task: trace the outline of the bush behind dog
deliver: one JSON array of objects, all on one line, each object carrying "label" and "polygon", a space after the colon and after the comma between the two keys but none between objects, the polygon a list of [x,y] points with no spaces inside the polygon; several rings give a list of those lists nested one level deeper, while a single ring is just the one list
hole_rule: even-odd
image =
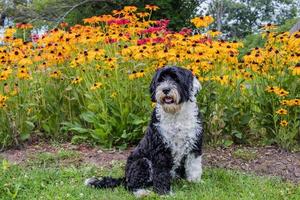
[{"label": "bush behind dog", "polygon": [[188,68],[197,75],[203,87],[198,100],[205,123],[205,139],[207,143],[227,146],[236,143],[242,143],[258,145],[275,144],[291,149],[299,146],[299,115],[300,31],[293,34],[276,32],[276,27],[270,24],[263,27],[262,34],[266,44],[262,47],[253,49],[238,60],[240,48],[244,45],[240,42],[217,40],[219,33],[213,29],[204,34],[203,30],[214,20],[210,17],[197,17],[191,21],[202,34],[193,35],[191,29],[184,29],[179,32],[172,32],[167,29],[169,20],[151,20],[151,13],[158,8],[154,6],[147,6],[147,12],[138,12],[136,7],[128,6],[122,10],[114,11],[112,15],[95,16],[84,20],[86,24],[69,27],[64,23],[58,28],[52,30],[40,38],[35,37],[30,41],[15,37],[16,31],[27,33],[33,26],[26,24],[20,24],[16,27],[7,28],[0,49],[1,64],[0,69],[0,139],[2,148],[21,144],[25,141],[40,138],[59,140],[71,139],[73,143],[90,142],[109,147],[115,146],[124,147],[135,143],[141,138],[149,120],[154,105],[150,100],[148,88],[152,76],[156,69],[165,65],[176,65]]}]

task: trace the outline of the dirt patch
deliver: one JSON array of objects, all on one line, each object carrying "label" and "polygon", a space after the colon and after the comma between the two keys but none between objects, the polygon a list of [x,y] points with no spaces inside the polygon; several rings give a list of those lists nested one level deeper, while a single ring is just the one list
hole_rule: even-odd
[{"label": "dirt patch", "polygon": [[[300,153],[292,153],[273,146],[261,147],[245,147],[235,146],[230,148],[212,148],[204,149],[203,160],[203,165],[206,167],[214,167],[253,172],[259,175],[279,176],[286,180],[288,180],[296,183],[300,183]],[[90,147],[83,145],[74,145],[67,143],[55,147],[47,144],[32,145],[20,150],[10,150],[0,153],[0,158],[3,157],[13,163],[19,164],[24,163],[35,155],[42,153],[51,153],[56,154],[63,150],[74,152],[81,158],[76,159],[76,165],[82,163],[92,164],[98,166],[109,166],[116,161],[125,161],[132,149],[132,148],[124,151],[112,150],[109,151]]]},{"label": "dirt patch", "polygon": [[[58,146],[53,146],[48,144],[44,144],[26,146],[26,148],[20,149],[13,149],[5,151],[0,154],[0,158],[2,157],[6,159],[10,162],[16,164],[21,164],[32,159],[38,155],[42,153],[51,153],[55,155],[59,154],[59,152],[64,151],[76,152],[77,155],[79,155],[80,159],[76,159],[77,162],[90,164],[101,166],[107,166],[111,165],[114,161],[125,161],[129,154],[131,149],[126,150],[122,151],[114,150],[103,150],[98,148],[94,148],[84,145],[73,145],[69,143],[62,144]],[[79,164],[75,163],[73,164]]]},{"label": "dirt patch", "polygon": [[[211,149],[207,149],[204,154],[204,166],[210,166],[229,169],[240,170],[250,172],[254,172],[259,175],[263,175],[280,176],[285,180],[289,180],[296,183],[300,183],[300,153],[292,153],[273,146],[261,147],[241,147],[235,146],[235,147],[223,149],[221,148]],[[249,156],[240,155],[235,152],[242,152],[246,155],[250,152],[251,157],[248,159]]]}]

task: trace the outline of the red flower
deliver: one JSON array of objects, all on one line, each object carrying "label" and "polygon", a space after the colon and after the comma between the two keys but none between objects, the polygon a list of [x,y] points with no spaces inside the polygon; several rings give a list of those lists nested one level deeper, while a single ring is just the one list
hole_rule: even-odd
[{"label": "red flower", "polygon": [[143,45],[147,43],[148,42],[150,42],[150,38],[145,38],[143,39],[139,39],[137,42],[138,45]]}]

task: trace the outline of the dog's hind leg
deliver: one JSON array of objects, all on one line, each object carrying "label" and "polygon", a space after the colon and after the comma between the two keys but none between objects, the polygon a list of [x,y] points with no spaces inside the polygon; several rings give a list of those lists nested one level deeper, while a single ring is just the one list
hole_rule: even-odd
[{"label": "dog's hind leg", "polygon": [[148,187],[152,185],[152,172],[153,174],[152,164],[150,160],[146,158],[142,158],[129,163],[128,164],[126,171],[126,187],[135,194],[136,197],[141,197],[146,196],[150,194],[150,191],[144,188]]}]

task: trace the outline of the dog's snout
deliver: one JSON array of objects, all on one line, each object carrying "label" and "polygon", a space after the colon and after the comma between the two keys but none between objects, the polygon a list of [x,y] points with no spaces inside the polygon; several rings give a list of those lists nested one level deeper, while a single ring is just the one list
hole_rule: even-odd
[{"label": "dog's snout", "polygon": [[162,90],[164,94],[168,94],[169,93],[171,89],[170,88],[166,88]]}]

